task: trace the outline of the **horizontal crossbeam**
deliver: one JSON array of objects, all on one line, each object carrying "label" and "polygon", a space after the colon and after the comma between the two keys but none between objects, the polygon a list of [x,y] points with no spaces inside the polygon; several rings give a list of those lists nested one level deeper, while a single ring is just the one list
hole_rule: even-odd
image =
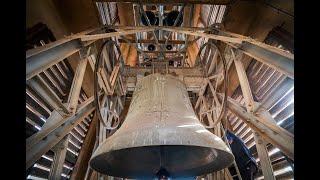
[{"label": "horizontal crossbeam", "polygon": [[134,3],[151,4],[209,4],[222,5],[226,5],[232,2],[230,1],[232,0],[170,0],[172,1],[164,0],[95,0],[93,1],[100,2],[119,2]]},{"label": "horizontal crossbeam", "polygon": [[93,112],[95,108],[94,104],[93,97],[91,97],[84,102],[74,116],[65,118],[63,121],[64,123],[60,124],[60,126],[55,129],[49,133],[49,134],[39,141],[38,141],[32,146],[27,149],[26,154],[26,169],[27,169],[33,165],[40,157],[52,148],[64,137],[76,126],[86,117]]}]

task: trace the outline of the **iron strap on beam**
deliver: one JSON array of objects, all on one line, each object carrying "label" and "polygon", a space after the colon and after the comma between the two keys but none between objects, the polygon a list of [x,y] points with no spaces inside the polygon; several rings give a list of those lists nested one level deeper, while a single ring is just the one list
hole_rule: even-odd
[{"label": "iron strap on beam", "polygon": [[27,169],[33,165],[40,157],[52,148],[63,138],[77,125],[86,117],[91,113],[93,112],[95,108],[94,104],[93,97],[92,97],[85,101],[83,106],[76,112],[74,116],[66,118],[63,124],[62,124],[53,131],[49,133],[46,137],[39,141],[29,149],[26,152],[26,169]]}]

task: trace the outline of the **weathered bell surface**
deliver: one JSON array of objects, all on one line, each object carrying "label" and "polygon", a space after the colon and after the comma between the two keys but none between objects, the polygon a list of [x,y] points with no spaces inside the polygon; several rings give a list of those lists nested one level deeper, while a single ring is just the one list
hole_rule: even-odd
[{"label": "weathered bell surface", "polygon": [[220,170],[227,167],[233,162],[234,158],[231,152],[221,138],[218,137],[210,132],[201,125],[195,114],[190,101],[184,84],[174,76],[168,75],[154,74],[145,77],[138,82],[132,99],[126,119],[118,131],[117,131],[97,148],[90,161],[90,164],[93,169],[101,173],[116,177],[148,179],[155,178],[162,176],[168,176],[172,178],[183,177],[192,177]]}]

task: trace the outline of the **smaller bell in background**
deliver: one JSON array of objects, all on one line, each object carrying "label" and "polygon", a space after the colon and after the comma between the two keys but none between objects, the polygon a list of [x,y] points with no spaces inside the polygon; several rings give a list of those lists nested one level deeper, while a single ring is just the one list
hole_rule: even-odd
[{"label": "smaller bell in background", "polygon": [[148,48],[148,51],[155,51],[156,48],[155,45],[151,44],[149,44],[147,48]]},{"label": "smaller bell in background", "polygon": [[172,45],[167,45],[166,48],[168,50],[172,50]]},{"label": "smaller bell in background", "polygon": [[[164,25],[167,26],[173,26],[175,22],[179,15],[179,11],[174,10],[167,14],[167,16],[164,20]],[[181,26],[183,21],[183,13],[179,18],[177,22],[176,26]]]},{"label": "smaller bell in background", "polygon": [[[152,11],[145,11],[146,14],[149,20],[151,26],[152,25],[156,25],[158,21],[158,19]],[[143,25],[148,26],[147,20],[143,14],[141,14],[141,21]]]}]

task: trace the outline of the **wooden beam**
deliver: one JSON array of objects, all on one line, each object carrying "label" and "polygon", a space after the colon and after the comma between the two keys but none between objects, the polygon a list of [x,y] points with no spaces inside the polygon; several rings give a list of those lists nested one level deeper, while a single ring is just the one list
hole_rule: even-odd
[{"label": "wooden beam", "polygon": [[[153,40],[147,39],[141,39],[137,40],[133,39],[125,39],[127,40],[122,39],[118,39],[119,43],[140,43],[153,44],[157,43]],[[186,41],[178,40],[168,40],[168,43],[166,44],[184,44],[185,42]],[[166,41],[161,39],[157,41],[161,44],[164,44],[165,42]]]},{"label": "wooden beam", "polygon": [[119,76],[120,69],[120,65],[118,64],[116,65],[115,66],[110,76],[109,82],[110,82],[112,88],[112,92],[113,94],[116,84],[116,82]]},{"label": "wooden beam", "polygon": [[[190,35],[199,36],[211,39],[219,40],[224,42],[231,46],[240,50],[247,55],[253,58],[274,68],[292,78],[294,78],[294,55],[281,49],[262,43],[247,37],[241,36],[234,36],[232,37],[224,35],[218,35],[199,32],[194,31],[182,30],[175,28],[165,28],[161,27],[160,29],[166,30],[171,32],[175,32],[182,33]],[[241,44],[240,45],[235,44]]]},{"label": "wooden beam", "polygon": [[[169,73],[174,73],[178,76],[182,76],[184,77],[188,76],[193,77],[203,77],[203,71],[202,69],[198,67],[192,68],[173,68],[169,67]],[[137,76],[137,74],[153,73],[152,72],[152,68],[144,67],[131,67],[125,66],[123,70],[123,76],[128,77]]]},{"label": "wooden beam", "polygon": [[[272,144],[277,147],[285,154],[289,157],[293,159],[294,159],[294,136],[290,133],[284,129],[280,127],[275,124],[270,123],[270,121],[263,117],[267,112],[261,108],[257,111],[261,111],[256,113],[258,115],[255,115],[246,111],[246,107],[245,109],[241,104],[229,97],[228,96],[227,101],[228,101],[227,106],[229,110],[240,118],[252,129],[258,133],[266,140]],[[220,93],[219,96],[221,96]]]},{"label": "wooden beam", "polygon": [[[108,94],[108,91],[106,86],[105,86],[101,76],[99,72],[98,77],[98,81],[99,87],[103,89],[105,94]],[[95,63],[96,61],[94,56],[87,57],[89,58],[89,63],[92,70],[93,71],[94,71],[95,65]]]},{"label": "wooden beam", "polygon": [[[146,27],[149,28],[154,28],[155,30],[159,30],[165,28],[169,28],[174,30],[174,29],[178,30],[193,31],[212,31],[213,28],[211,27],[194,27],[196,26],[183,27],[165,26],[142,26],[144,25],[138,26],[129,26],[113,25],[109,25],[111,26],[106,26],[106,28],[111,29],[127,30],[138,29],[145,29]],[[199,6],[200,8],[200,5]]]},{"label": "wooden beam", "polygon": [[91,33],[96,32],[104,28],[105,28],[105,26],[101,26],[101,27],[89,29],[85,31],[80,32],[73,35],[68,36],[62,39],[60,39],[56,41],[50,43],[43,46],[42,46],[32,49],[27,50],[26,55],[26,59],[27,59],[40,54],[44,52],[48,51],[55,48],[55,47],[59,47],[60,45],[65,44],[69,42],[79,38],[79,36]]},{"label": "wooden beam", "polygon": [[107,90],[107,94],[112,94],[112,87],[110,82],[110,78],[108,74],[105,70],[105,69],[100,68],[98,71],[99,72],[98,77],[99,78],[101,78],[102,85],[101,87],[105,88]]},{"label": "wooden beam", "polygon": [[268,156],[267,144],[258,133],[254,132],[254,138],[256,143],[256,147],[258,154],[259,159],[260,157],[260,162],[262,171],[264,178],[264,179],[269,180],[276,180],[275,176],[274,175],[272,166],[269,155]]},{"label": "wooden beam", "polygon": [[[238,75],[241,88],[245,101],[246,106],[249,113],[256,111],[258,107],[259,108],[258,104],[254,101],[247,75],[245,70],[241,61],[242,55],[238,58],[236,58],[233,50],[231,50],[232,56],[233,57],[236,69]],[[272,166],[269,155],[268,154],[266,143],[257,132],[252,132],[254,133],[254,137],[259,158],[260,158],[260,162],[265,179],[271,180],[275,180],[275,175],[274,177]],[[276,125],[274,120],[273,120],[271,116],[270,115],[271,119],[269,118],[266,120],[270,120],[270,124],[273,123]],[[261,118],[261,114],[257,115]],[[268,112],[263,112],[264,115]]]},{"label": "wooden beam", "polygon": [[163,0],[140,0],[142,1],[136,0],[95,0],[93,1],[100,2],[116,2],[121,3],[119,2],[134,3],[139,3],[141,2],[143,4],[209,4],[222,5],[226,5],[232,2],[230,1],[232,0],[213,0],[215,1],[209,0],[173,0],[169,1]]},{"label": "wooden beam", "polygon": [[[280,72],[284,74],[293,79],[294,77],[294,64],[293,55],[283,55],[284,53],[278,53],[274,52],[273,50],[269,48],[265,48],[264,46],[257,46],[256,44],[252,44],[247,42],[242,42],[241,46],[231,45],[231,43],[228,44],[242,51],[245,54],[261,62],[270,66]],[[289,53],[285,53],[286,54],[288,54]]]},{"label": "wooden beam", "polygon": [[210,62],[210,66],[209,66],[207,74],[211,74],[212,72],[215,67],[216,63],[214,62],[217,62],[218,55],[218,51],[216,50],[214,53],[213,57]]},{"label": "wooden beam", "polygon": [[[187,90],[187,91],[191,91],[195,93],[198,93],[203,84],[203,83],[205,80],[204,78],[200,77],[191,77],[187,76],[185,77],[181,77],[181,81],[183,81],[186,86]],[[134,91],[137,81],[137,77],[132,77],[133,76],[129,77],[125,77],[126,89],[128,91]]]},{"label": "wooden beam", "polygon": [[231,50],[232,56],[234,60],[235,65],[239,80],[242,92],[243,95],[246,103],[245,103],[249,112],[253,112],[254,106],[255,101],[254,103],[253,95],[251,91],[250,85],[247,77],[246,72],[241,61],[242,55],[237,58],[236,58],[233,50]]},{"label": "wooden beam", "polygon": [[62,124],[64,123],[65,117],[62,116],[58,111],[54,110],[46,121],[46,122],[41,129],[41,130],[29,137],[26,141],[26,149],[27,151],[37,144],[38,143],[43,139],[50,133],[53,131]]},{"label": "wooden beam", "polygon": [[95,108],[93,100],[94,100],[93,96],[80,105],[78,112],[76,112],[74,116],[66,118],[62,121],[65,121],[60,126],[50,133],[44,138],[31,147],[26,151],[26,169],[27,169],[35,163],[39,158],[53,147],[65,136],[77,125],[86,117],[90,114],[92,113]]},{"label": "wooden beam", "polygon": [[[100,27],[89,30],[73,35],[64,38],[48,44],[44,46],[29,50],[26,53],[26,80],[30,79],[34,76],[45,70],[51,66],[59,62],[75,53],[80,51],[82,47],[86,47],[96,41],[94,40],[85,40],[89,42],[84,43],[79,40],[82,38],[91,38],[96,39],[96,37],[106,36],[107,37],[112,37],[118,34],[118,32],[112,33],[108,33],[101,35],[96,35],[92,37],[91,35],[86,36],[86,34],[96,32],[104,27]],[[130,31],[126,31],[125,34],[129,32],[136,31],[135,29]]]},{"label": "wooden beam", "polygon": [[53,161],[51,167],[48,179],[50,180],[54,180],[61,179],[61,176],[63,168],[63,164],[64,164],[67,151],[68,143],[69,139],[69,135],[67,135],[62,139],[61,139],[59,143],[55,145],[52,149],[54,153]]},{"label": "wooden beam", "polygon": [[48,104],[54,109],[55,109],[65,114],[69,114],[69,112],[68,110],[61,101],[60,99],[55,93],[44,81],[40,76],[37,76],[27,81],[27,85],[33,90]]},{"label": "wooden beam", "polygon": [[125,30],[114,32],[98,34],[90,35],[84,35],[80,36],[81,40],[84,41],[89,41],[98,40],[100,39],[114,37],[126,35],[133,34],[140,32],[150,32],[155,30],[154,28],[146,27],[143,29],[137,29],[129,30]]},{"label": "wooden beam", "polygon": [[28,53],[27,51],[26,64],[26,80],[28,80],[34,76],[45,70],[51,66],[59,62],[77,52],[81,49],[81,43],[79,40],[75,39],[74,40],[68,41],[63,41],[64,43],[43,50],[43,51],[28,57]]},{"label": "wooden beam", "polygon": [[71,112],[73,114],[75,113],[78,105],[78,102],[81,89],[84,76],[88,59],[86,58],[80,60],[75,73],[74,76],[68,99],[68,108]]},{"label": "wooden beam", "polygon": [[175,54],[179,52],[181,53],[185,53],[185,51],[143,51],[143,53],[154,53],[159,54],[160,53],[171,54]]},{"label": "wooden beam", "polygon": [[96,129],[98,122],[98,118],[96,114],[95,114],[89,128],[81,148],[80,151],[80,152],[75,165],[72,172],[71,177],[70,179],[73,180],[81,179],[85,179],[85,176],[87,168],[89,168],[88,164],[92,154],[95,143],[96,135]]},{"label": "wooden beam", "polygon": [[[107,50],[107,46],[104,46],[103,49],[102,53],[102,57],[104,61],[106,64],[107,72],[111,72],[112,70],[111,63],[110,62],[109,55]],[[94,67],[93,70],[94,72]]]},{"label": "wooden beam", "polygon": [[241,44],[243,41],[243,39],[232,37],[217,35],[213,34],[209,34],[201,32],[191,31],[184,30],[180,30],[176,28],[165,28],[161,27],[160,29],[162,29],[170,32],[174,32],[186,34],[195,36],[199,36],[204,37],[210,39],[221,40],[219,41],[234,43]]}]

